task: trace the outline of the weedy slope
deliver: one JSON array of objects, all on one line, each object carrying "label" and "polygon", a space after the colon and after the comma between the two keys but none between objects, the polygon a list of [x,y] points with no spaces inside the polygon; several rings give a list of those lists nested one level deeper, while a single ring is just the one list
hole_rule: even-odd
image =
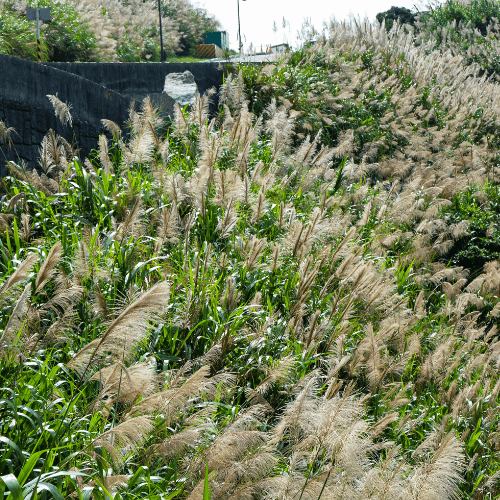
[{"label": "weedy slope", "polygon": [[[1,325],[0,488],[15,497],[202,499],[397,499],[496,498],[498,494],[498,411],[500,347],[497,331],[500,276],[498,233],[497,140],[498,84],[481,75],[481,69],[433,46],[415,43],[412,32],[357,23],[331,25],[331,37],[272,66],[237,68],[221,89],[218,117],[208,119],[209,95],[198,98],[192,111],[177,109],[174,121],[164,124],[148,100],[130,114],[131,141],[123,142],[118,125],[104,121],[113,139],[102,137],[92,157],[80,162],[68,141],[49,132],[40,149],[40,170],[29,172],[20,164],[11,164],[0,207]],[[6,142],[12,132],[2,123],[1,136]],[[52,96],[56,111],[66,109]]]}]

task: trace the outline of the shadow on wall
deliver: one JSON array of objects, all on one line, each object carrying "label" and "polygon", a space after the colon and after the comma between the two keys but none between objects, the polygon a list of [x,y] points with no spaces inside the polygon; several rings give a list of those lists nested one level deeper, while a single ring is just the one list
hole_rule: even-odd
[{"label": "shadow on wall", "polygon": [[[128,117],[128,110],[133,100],[140,101],[148,95],[161,95],[167,74],[188,71],[192,71],[201,94],[212,87],[219,88],[223,81],[223,73],[217,63],[173,63],[169,64],[139,63],[58,63],[42,64],[0,54],[0,62],[5,76],[0,87],[0,120],[4,121],[7,127],[13,127],[16,132],[11,135],[12,145],[0,144],[0,178],[6,175],[5,163],[10,160],[18,162],[23,159],[29,167],[36,167],[41,141],[50,128],[71,143],[78,144],[82,158],[88,155],[97,145],[99,135],[108,132],[101,123],[102,119],[111,120],[123,128]],[[55,95],[62,101],[71,105],[74,126],[62,125],[55,115],[53,106],[48,98],[48,94]]]}]

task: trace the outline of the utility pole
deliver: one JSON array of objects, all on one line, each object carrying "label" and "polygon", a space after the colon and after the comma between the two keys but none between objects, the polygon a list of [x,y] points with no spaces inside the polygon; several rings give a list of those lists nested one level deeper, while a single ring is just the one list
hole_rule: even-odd
[{"label": "utility pole", "polygon": [[50,8],[28,8],[27,10],[26,17],[28,21],[35,20],[37,25],[37,56],[38,62],[41,62],[41,42],[40,25],[40,21],[51,21],[50,12]]},{"label": "utility pole", "polygon": [[163,41],[162,32],[161,5],[161,0],[158,0],[159,18],[160,37],[161,53],[161,62],[164,62],[164,50]]},{"label": "utility pole", "polygon": [[[240,16],[239,0],[237,0],[238,12],[238,29],[239,45],[239,49],[240,57],[242,54],[242,48],[243,46],[241,36]],[[242,0],[245,1],[247,0]]]}]

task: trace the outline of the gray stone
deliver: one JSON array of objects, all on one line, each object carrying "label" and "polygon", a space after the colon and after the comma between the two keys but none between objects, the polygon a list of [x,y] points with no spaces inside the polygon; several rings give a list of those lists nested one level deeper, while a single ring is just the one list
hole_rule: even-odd
[{"label": "gray stone", "polygon": [[[198,88],[193,75],[189,70],[182,73],[174,73],[168,74],[165,80],[164,88],[161,95],[150,96],[154,105],[160,107],[162,111],[170,116],[173,116],[175,103],[178,102],[181,107],[188,106],[192,107],[195,102],[196,96],[198,93]],[[154,102],[158,100],[160,102]]]}]

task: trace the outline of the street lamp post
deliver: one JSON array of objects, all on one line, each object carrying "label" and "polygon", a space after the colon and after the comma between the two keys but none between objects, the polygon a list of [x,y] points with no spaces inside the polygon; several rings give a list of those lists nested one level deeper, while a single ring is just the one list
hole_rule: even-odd
[{"label": "street lamp post", "polygon": [[159,18],[160,37],[161,53],[161,62],[164,62],[164,49],[163,45],[162,28],[161,9],[161,0],[158,0]]}]

